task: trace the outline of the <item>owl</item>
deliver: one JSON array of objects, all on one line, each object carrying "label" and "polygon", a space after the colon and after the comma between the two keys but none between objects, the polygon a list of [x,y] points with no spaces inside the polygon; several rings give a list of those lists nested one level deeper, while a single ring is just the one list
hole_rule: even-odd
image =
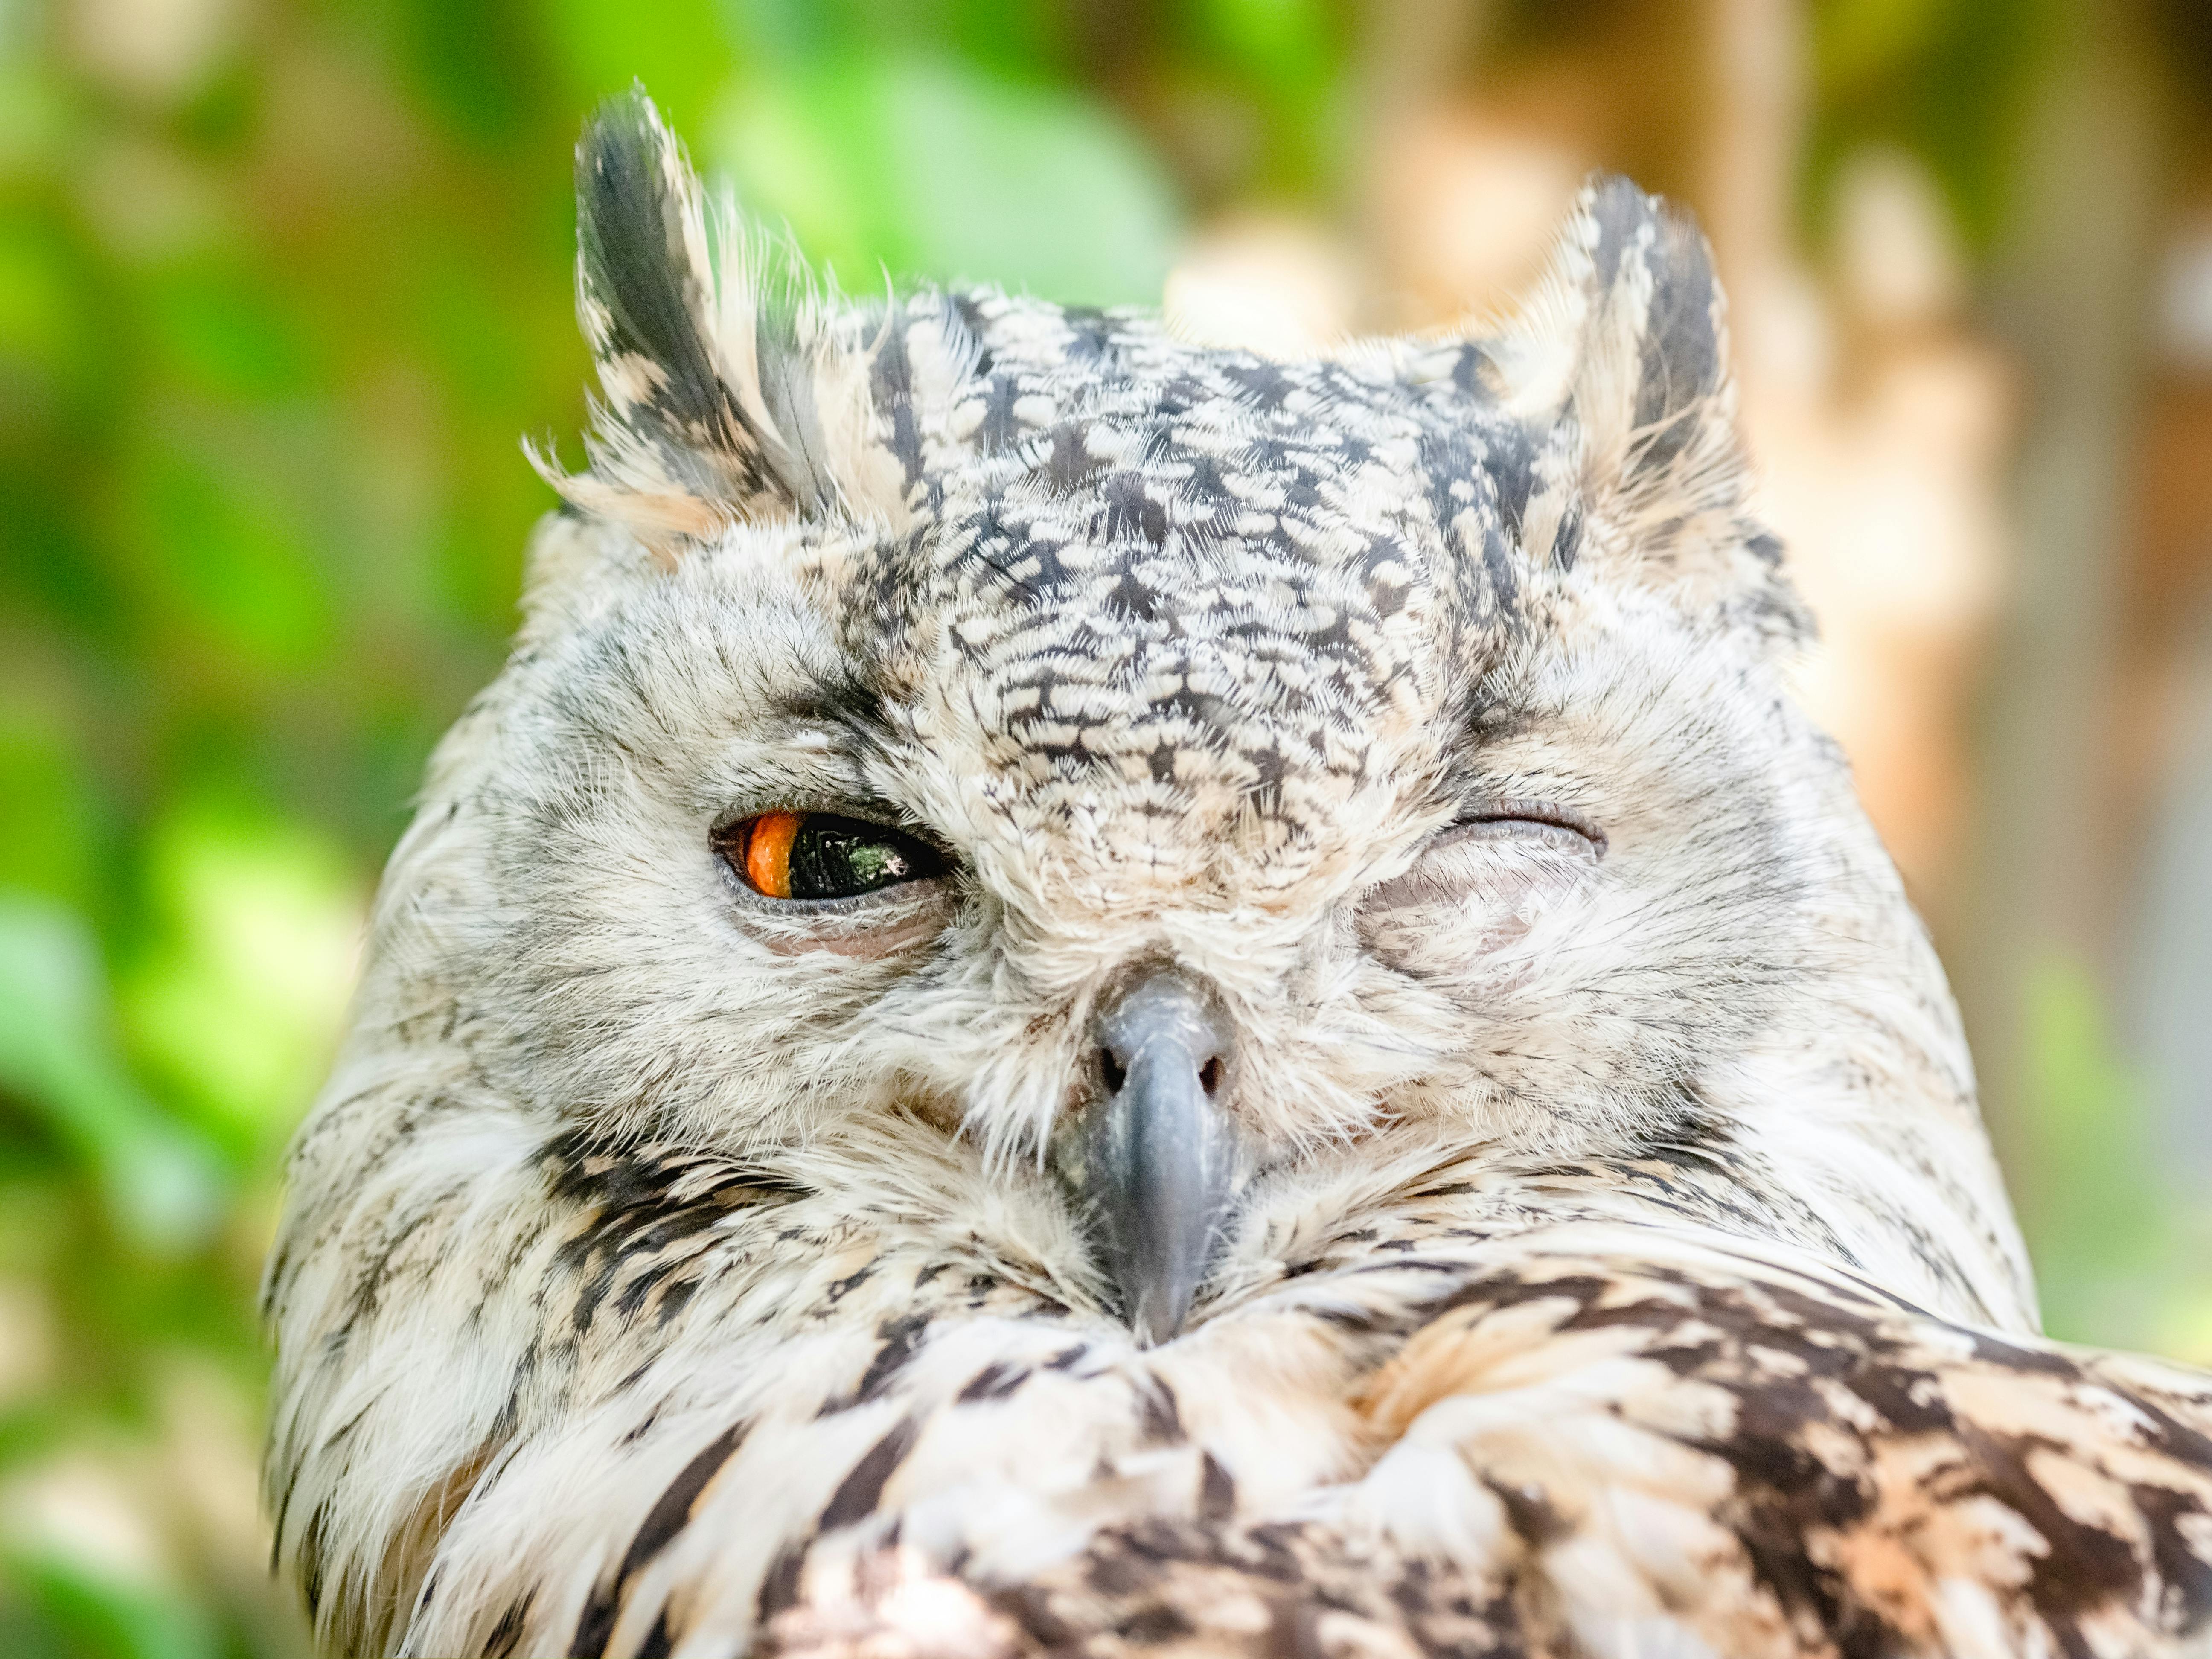
[{"label": "owl", "polygon": [[267,1478],[277,1547],[331,1652],[1007,1659],[1032,1654],[1534,1658],[2212,1654],[2212,1378],[2045,1342],[1942,973],[1831,743],[1789,690],[1809,623],[1747,499],[1718,287],[1688,222],[1617,179],[1583,190],[1534,297],[1500,325],[1282,361],[1186,343],[1151,317],[960,288],[843,301],[703,190],[642,94],[603,110],[580,147],[579,309],[601,387],[582,471],[539,459],[565,503],[537,530],[513,655],[443,742],[382,886],[351,1035],[297,1144],[264,1296],[279,1357]]}]

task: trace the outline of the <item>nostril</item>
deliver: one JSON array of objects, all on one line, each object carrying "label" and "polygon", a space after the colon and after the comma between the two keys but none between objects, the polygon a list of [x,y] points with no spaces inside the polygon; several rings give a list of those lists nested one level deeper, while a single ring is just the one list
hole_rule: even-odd
[{"label": "nostril", "polygon": [[1208,1059],[1200,1070],[1199,1079],[1206,1094],[1211,1098],[1217,1093],[1222,1079],[1223,1068],[1220,1058],[1216,1056]]},{"label": "nostril", "polygon": [[1127,1070],[1109,1048],[1102,1048],[1098,1050],[1102,1079],[1107,1093],[1110,1095],[1119,1094],[1127,1079]]}]

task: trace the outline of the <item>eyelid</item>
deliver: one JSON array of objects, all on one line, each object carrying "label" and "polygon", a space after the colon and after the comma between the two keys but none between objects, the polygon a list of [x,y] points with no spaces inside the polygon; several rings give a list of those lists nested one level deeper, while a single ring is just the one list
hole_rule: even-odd
[{"label": "eyelid", "polygon": [[1610,843],[1605,831],[1594,821],[1575,811],[1554,802],[1516,798],[1507,798],[1482,803],[1461,814],[1451,826],[1521,821],[1546,824],[1578,835],[1589,842],[1596,856],[1602,859]]},{"label": "eyelid", "polygon": [[771,812],[786,811],[801,816],[817,815],[842,817],[891,829],[927,842],[933,839],[926,829],[918,827],[905,808],[890,801],[835,789],[803,787],[745,789],[738,794],[740,804],[727,805],[710,819],[709,835],[719,841],[732,837],[746,824]]}]

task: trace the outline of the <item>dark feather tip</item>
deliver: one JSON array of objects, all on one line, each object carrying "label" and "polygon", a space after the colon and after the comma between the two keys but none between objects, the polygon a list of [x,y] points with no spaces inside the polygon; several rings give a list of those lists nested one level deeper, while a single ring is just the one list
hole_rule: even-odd
[{"label": "dark feather tip", "polygon": [[709,351],[698,330],[707,273],[693,270],[685,235],[685,204],[672,179],[689,176],[689,161],[642,88],[635,88],[603,104],[579,143],[577,163],[580,283],[585,297],[605,310],[609,319],[605,339],[592,342],[604,358],[637,355],[656,364],[667,377],[655,400],[672,422],[703,428],[719,415],[723,397]]}]

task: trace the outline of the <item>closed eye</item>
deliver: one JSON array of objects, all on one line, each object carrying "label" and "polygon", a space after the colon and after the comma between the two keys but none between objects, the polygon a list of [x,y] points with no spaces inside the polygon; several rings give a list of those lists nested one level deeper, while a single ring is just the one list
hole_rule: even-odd
[{"label": "closed eye", "polygon": [[1553,802],[1504,799],[1482,804],[1462,814],[1440,837],[1455,837],[1455,832],[1465,830],[1472,836],[1527,836],[1553,839],[1564,845],[1601,859],[1609,843],[1603,830],[1588,817]]},{"label": "closed eye", "polygon": [[771,900],[798,902],[852,898],[941,875],[949,867],[945,854],[911,834],[886,824],[824,812],[773,811],[742,820],[716,833],[715,848],[740,881],[755,892]]},{"label": "closed eye", "polygon": [[1579,869],[1587,870],[1602,857],[1607,843],[1603,830],[1583,815],[1552,803],[1497,799],[1472,807],[1431,837],[1407,871],[1371,889],[1360,902],[1370,915],[1419,904],[1457,903],[1474,895],[1498,898],[1552,888]]}]

